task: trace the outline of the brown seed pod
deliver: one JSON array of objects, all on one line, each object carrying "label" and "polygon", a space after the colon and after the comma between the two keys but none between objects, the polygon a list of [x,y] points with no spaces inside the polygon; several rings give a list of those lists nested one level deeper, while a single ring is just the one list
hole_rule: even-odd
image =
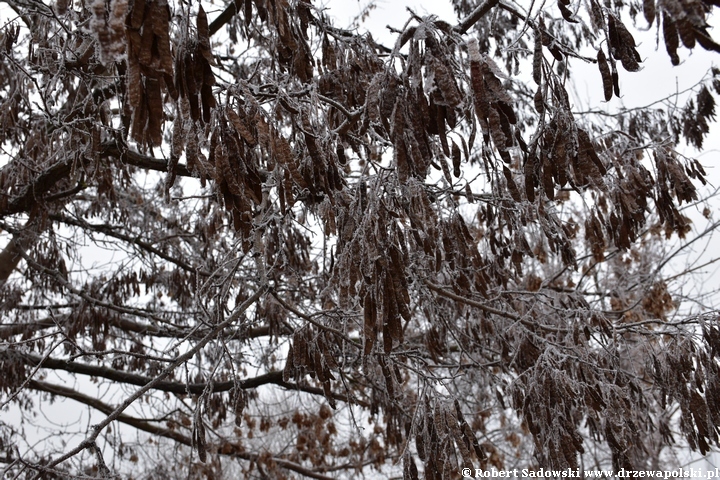
[{"label": "brown seed pod", "polygon": [[152,27],[155,38],[155,42],[153,48],[157,48],[157,57],[153,60],[159,62],[158,71],[169,75],[173,75],[173,60],[170,47],[170,37],[169,33],[170,29],[169,25],[170,17],[169,7],[166,3],[163,5],[159,4],[148,12],[148,15],[152,15]]},{"label": "brown seed pod", "polygon": [[461,173],[460,167],[461,165],[461,152],[459,146],[453,141],[451,141],[452,145],[452,152],[453,170],[453,174],[455,178],[459,178]]},{"label": "brown seed pod", "polygon": [[677,49],[679,46],[679,41],[677,28],[671,16],[666,13],[663,16],[663,35],[666,49],[671,59],[672,64],[676,66],[679,64],[679,58],[677,54]]},{"label": "brown seed pod", "polygon": [[617,30],[616,22],[614,16],[610,14],[608,17],[608,40],[610,47],[610,52],[613,57],[619,58],[619,52],[622,47],[619,36]]},{"label": "brown seed pod", "polygon": [[509,193],[515,202],[521,202],[522,200],[518,187],[513,178],[512,173],[507,166],[503,166],[503,174],[506,180]]},{"label": "brown seed pod", "polygon": [[525,186],[525,192],[529,202],[534,202],[535,198],[535,189],[537,186],[537,175],[535,170],[538,160],[534,153],[529,155],[526,162],[524,166]]},{"label": "brown seed pod", "polygon": [[542,115],[544,112],[545,105],[544,104],[544,97],[542,89],[542,87],[538,87],[538,88],[534,96],[534,106],[537,112]]},{"label": "brown seed pod", "polygon": [[702,27],[694,26],[693,28],[697,42],[706,50],[720,53],[720,45],[711,38],[707,31],[706,27]]},{"label": "brown seed pod", "polygon": [[552,37],[548,34],[542,17],[539,18],[538,25],[538,29],[540,32],[542,46],[549,47],[553,41]]},{"label": "brown seed pod", "polygon": [[643,0],[643,13],[645,18],[648,22],[650,27],[652,25],[654,20],[656,16],[656,9],[655,0]]},{"label": "brown seed pod", "polygon": [[542,46],[541,35],[540,31],[536,28],[534,41],[535,41],[534,47],[533,62],[533,78],[536,84],[540,85],[542,80],[542,61],[543,57],[542,52]]},{"label": "brown seed pod", "polygon": [[484,82],[478,43],[476,39],[472,39],[468,44],[468,48],[471,65],[471,82],[474,100],[475,112],[484,134],[488,133],[488,125],[487,121],[489,106],[489,101]]},{"label": "brown seed pod", "polygon": [[605,100],[608,101],[612,98],[613,92],[613,83],[609,66],[604,52],[601,48],[597,53],[598,66],[601,74],[603,86]]},{"label": "brown seed pod", "polygon": [[67,13],[68,5],[68,0],[57,0],[55,8],[56,12],[59,16],[63,16]]},{"label": "brown seed pod", "polygon": [[611,61],[612,79],[615,96],[619,97],[620,95],[619,84],[619,78],[617,70],[614,61]]},{"label": "brown seed pod", "polygon": [[559,62],[563,61],[564,57],[564,56],[557,44],[553,43],[548,47],[548,48],[555,59]]},{"label": "brown seed pod", "polygon": [[573,12],[566,5],[563,0],[558,0],[557,5],[560,10],[563,17],[567,22],[574,23],[578,23],[578,20],[574,16]]},{"label": "brown seed pod", "polygon": [[603,31],[605,28],[605,17],[603,12],[599,4],[596,0],[590,0],[590,4],[589,13],[591,21],[592,26],[595,31]]},{"label": "brown seed pod", "polygon": [[145,0],[136,0],[133,4],[130,15],[129,24],[130,29],[138,30],[142,26],[146,5]]},{"label": "brown seed pod", "polygon": [[146,78],[146,98],[149,116],[148,117],[147,130],[146,134],[147,138],[153,145],[158,146],[162,143],[162,126],[164,114],[163,111],[163,103],[160,83],[157,79]]},{"label": "brown seed pod", "polygon": [[695,34],[692,23],[685,18],[678,18],[676,24],[680,39],[686,48],[690,49],[695,48],[696,42]]}]

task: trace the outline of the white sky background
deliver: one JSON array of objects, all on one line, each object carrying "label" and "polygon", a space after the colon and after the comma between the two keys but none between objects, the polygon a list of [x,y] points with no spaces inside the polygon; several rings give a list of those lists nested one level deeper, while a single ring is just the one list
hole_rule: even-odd
[{"label": "white sky background", "polygon": [[[706,73],[713,62],[720,65],[720,55],[706,52],[699,46],[691,52],[681,47],[679,51],[681,62],[680,67],[672,67],[663,45],[656,46],[656,24],[643,35],[634,34],[639,44],[638,50],[644,60],[641,72],[631,73],[620,70],[620,82],[622,98],[613,98],[610,103],[601,102],[602,88],[600,75],[596,65],[582,65],[582,61],[574,60],[571,66],[575,71],[573,96],[576,110],[585,110],[591,108],[615,108],[620,105],[635,107],[646,105],[696,84]],[[378,0],[365,21],[359,25],[359,30],[371,32],[375,40],[391,48],[396,38],[385,26],[401,29],[409,19],[408,7],[421,16],[433,14],[452,24],[458,23],[450,0],[420,0],[404,1]],[[36,419],[37,423],[66,424],[68,432],[75,431],[83,436],[86,426],[105,417],[97,412],[88,417],[89,410],[72,401],[50,404],[41,401],[42,410]],[[706,169],[711,186],[720,187],[720,169],[715,166],[720,156],[720,126],[713,124],[703,152],[699,153],[688,150],[688,155],[696,155]],[[316,6],[322,3],[329,9],[326,13],[336,18],[338,27],[348,27],[368,5],[369,0],[316,0]],[[704,276],[695,284],[687,286],[686,294],[701,291],[707,286],[715,287],[720,277],[716,266],[705,268]],[[720,238],[713,243],[700,262],[709,260],[720,251]],[[700,213],[702,206],[692,216],[696,222],[695,229],[702,230],[706,222]],[[25,424],[30,442],[47,440],[31,433],[35,429],[29,424]],[[720,219],[720,201],[714,200],[712,209],[715,221]],[[54,373],[48,373],[49,380],[63,383],[67,378],[61,378]],[[716,456],[713,462],[703,467],[720,465],[720,457]],[[720,38],[720,28],[710,32],[716,40]],[[643,27],[646,23],[640,14],[638,24]],[[682,98],[677,104],[683,106],[686,98]],[[546,8],[556,8],[553,1]],[[68,446],[73,446],[77,440],[72,440]],[[718,105],[718,118],[720,121],[720,105]],[[14,408],[8,414],[12,418]],[[684,268],[684,263],[676,268]],[[100,399],[103,392],[98,391]]]}]

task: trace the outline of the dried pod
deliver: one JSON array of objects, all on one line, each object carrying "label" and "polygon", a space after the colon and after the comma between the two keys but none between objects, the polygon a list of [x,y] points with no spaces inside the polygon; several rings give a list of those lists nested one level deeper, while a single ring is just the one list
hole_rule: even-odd
[{"label": "dried pod", "polygon": [[709,35],[705,26],[693,26],[696,41],[706,50],[720,53],[720,44],[716,43]]},{"label": "dried pod", "polygon": [[525,188],[525,192],[529,202],[534,202],[535,198],[535,189],[538,183],[537,178],[536,168],[538,163],[538,160],[534,153],[528,156],[528,157],[526,162],[524,166]]},{"label": "dried pod", "polygon": [[574,23],[578,23],[578,20],[575,18],[573,13],[568,7],[563,0],[558,0],[557,5],[560,10],[563,17],[567,22]]},{"label": "dried pod", "polygon": [[652,25],[656,16],[656,9],[655,0],[643,0],[643,13],[645,18],[648,22],[649,26]]},{"label": "dried pod", "polygon": [[677,29],[680,39],[685,47],[691,49],[695,47],[696,41],[695,34],[693,26],[690,21],[686,18],[678,18],[676,24]]},{"label": "dried pod", "polygon": [[452,140],[452,152],[453,170],[453,174],[455,178],[459,178],[461,173],[460,166],[461,168],[461,152],[459,146]]},{"label": "dried pod", "polygon": [[67,13],[68,5],[68,0],[57,0],[55,8],[56,12],[58,16],[62,16],[66,14]]},{"label": "dried pod", "polygon": [[663,16],[663,36],[666,49],[671,59],[672,64],[676,66],[679,64],[679,58],[677,52],[679,45],[679,41],[677,28],[671,16],[666,13]]},{"label": "dried pod", "polygon": [[553,42],[548,48],[554,58],[559,62],[563,61],[564,60],[564,56],[561,51],[557,44]]},{"label": "dried pod", "polygon": [[613,85],[615,96],[619,97],[620,95],[619,82],[619,78],[617,70],[614,61],[611,61],[611,73]]},{"label": "dried pod", "polygon": [[542,115],[545,109],[544,100],[544,96],[542,87],[538,87],[533,99],[535,108],[538,113]]},{"label": "dried pod", "polygon": [[543,46],[548,47],[553,43],[553,39],[548,33],[542,17],[540,17],[538,23],[538,29],[540,33],[541,42]]},{"label": "dried pod", "polygon": [[601,74],[603,86],[604,96],[605,100],[608,101],[612,98],[613,92],[613,83],[609,66],[604,51],[600,49],[597,55],[598,66]]},{"label": "dried pod", "polygon": [[522,200],[518,187],[513,178],[512,173],[507,166],[503,166],[503,173],[507,183],[508,190],[510,194],[514,201],[520,203]]},{"label": "dried pod", "polygon": [[533,59],[533,78],[536,84],[540,85],[542,80],[542,61],[543,59],[542,50],[541,33],[537,28],[535,31]]}]

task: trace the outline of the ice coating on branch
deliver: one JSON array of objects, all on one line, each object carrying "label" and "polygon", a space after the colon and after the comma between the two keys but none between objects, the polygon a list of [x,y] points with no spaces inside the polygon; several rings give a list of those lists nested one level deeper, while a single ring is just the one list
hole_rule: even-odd
[{"label": "ice coating on branch", "polygon": [[476,38],[473,38],[468,41],[467,47],[468,45],[468,51],[471,62],[481,62],[482,60],[480,53],[479,48],[478,42]]}]

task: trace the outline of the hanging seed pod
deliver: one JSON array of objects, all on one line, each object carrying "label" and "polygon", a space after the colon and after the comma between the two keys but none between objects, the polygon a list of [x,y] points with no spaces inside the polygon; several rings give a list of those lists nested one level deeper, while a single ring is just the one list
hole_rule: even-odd
[{"label": "hanging seed pod", "polygon": [[615,96],[619,97],[620,95],[619,84],[619,78],[616,66],[614,61],[611,61],[612,79]]},{"label": "hanging seed pod", "polygon": [[536,84],[540,85],[542,80],[542,61],[543,57],[542,52],[542,47],[541,34],[538,28],[535,31],[534,42],[535,40],[533,59],[533,78]]},{"label": "hanging seed pod", "polygon": [[655,0],[643,0],[643,13],[645,18],[648,22],[649,26],[652,25],[656,16],[656,9]]},{"label": "hanging seed pod", "polygon": [[604,52],[601,48],[597,53],[598,66],[601,74],[603,86],[604,96],[606,101],[608,101],[612,98],[613,92],[613,82],[609,66]]},{"label": "hanging seed pod", "polygon": [[534,102],[534,106],[537,112],[542,115],[544,112],[544,97],[543,93],[542,88],[543,87],[539,86],[534,96],[533,100]]}]

